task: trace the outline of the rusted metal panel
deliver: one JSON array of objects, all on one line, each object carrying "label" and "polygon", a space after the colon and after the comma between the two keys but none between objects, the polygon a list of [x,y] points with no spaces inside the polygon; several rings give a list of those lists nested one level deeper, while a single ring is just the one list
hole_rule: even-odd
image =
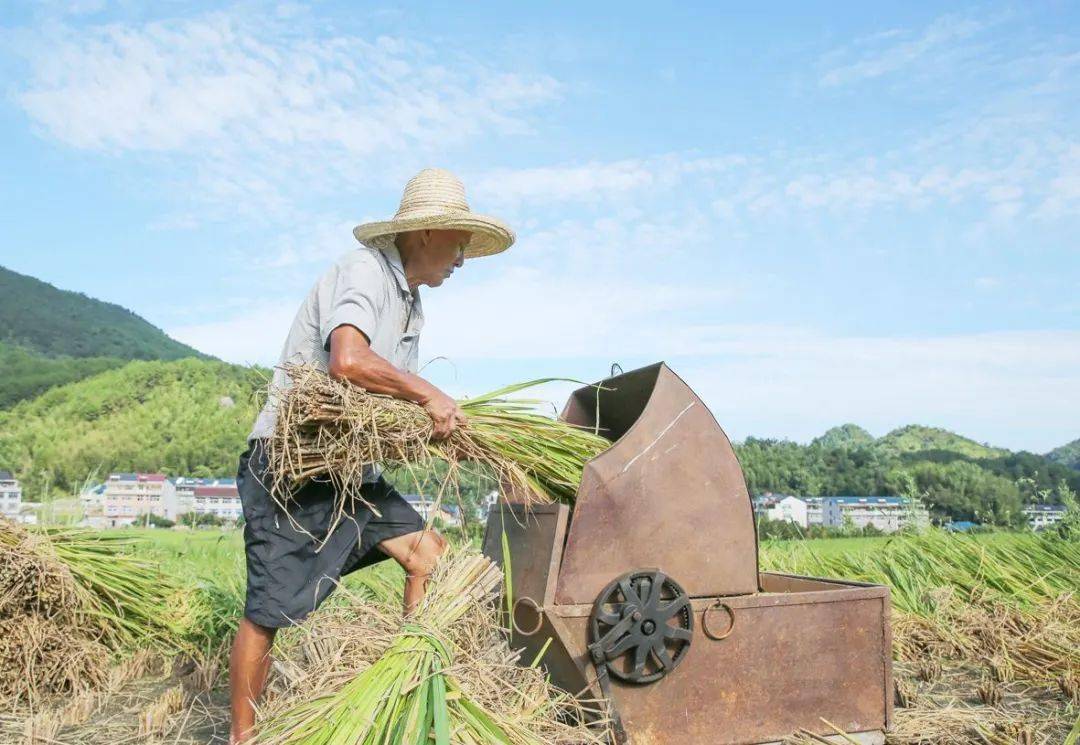
[{"label": "rusted metal panel", "polygon": [[[766,595],[694,600],[695,630],[689,654],[676,672],[649,686],[632,686],[614,682],[611,695],[633,743],[743,745],[781,739],[804,727],[822,736],[833,732],[820,721],[821,716],[850,733],[886,728],[887,714],[886,662],[881,655],[882,630],[887,614],[886,599],[880,595],[849,601],[835,599],[818,604],[798,597],[783,605]],[[574,616],[562,616],[569,633],[560,639],[579,668],[587,664],[587,615],[574,608]],[[717,601],[733,606],[736,621],[729,637],[716,642],[705,635],[701,620],[710,606]]]},{"label": "rusted metal panel", "polygon": [[540,505],[528,509],[523,505],[500,505],[491,512],[485,531],[482,552],[502,567],[503,562],[502,549],[502,532],[506,532],[511,554],[511,579],[515,598],[528,597],[541,607],[552,603],[553,583],[551,579],[557,575],[567,527],[569,508],[563,504]]},{"label": "rusted metal panel", "polygon": [[658,567],[681,584],[692,597],[748,593],[757,590],[757,552],[751,500],[730,442],[702,401],[663,363],[609,379],[575,393],[563,416],[570,422],[595,427],[598,410],[600,433],[617,439],[611,448],[587,463],[575,504],[556,591],[556,601],[561,604],[589,603],[612,578],[639,567]]}]

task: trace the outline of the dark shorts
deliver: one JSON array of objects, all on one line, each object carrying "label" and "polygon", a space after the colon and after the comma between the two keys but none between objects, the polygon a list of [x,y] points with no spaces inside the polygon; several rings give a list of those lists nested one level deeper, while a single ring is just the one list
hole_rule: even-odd
[{"label": "dark shorts", "polygon": [[[327,598],[344,575],[388,558],[377,546],[379,542],[424,529],[424,520],[384,479],[363,486],[361,494],[378,509],[379,515],[361,503],[346,510],[346,516],[328,533],[336,508],[336,494],[330,483],[310,482],[294,494],[289,509],[292,520],[278,507],[266,487],[271,481],[265,476],[267,461],[262,440],[253,440],[239,462],[237,484],[245,518],[244,533],[247,570],[247,590],[244,616],[258,625],[273,628],[285,627],[301,621]],[[300,524],[304,529],[299,531],[292,521]]]}]

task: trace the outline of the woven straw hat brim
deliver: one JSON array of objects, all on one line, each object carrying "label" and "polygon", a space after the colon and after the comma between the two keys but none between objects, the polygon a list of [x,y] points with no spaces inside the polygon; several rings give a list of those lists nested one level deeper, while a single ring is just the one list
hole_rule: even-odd
[{"label": "woven straw hat brim", "polygon": [[515,236],[512,230],[498,219],[469,211],[449,210],[435,214],[400,218],[362,224],[355,227],[353,233],[358,241],[378,246],[392,243],[397,233],[416,230],[431,229],[461,230],[470,232],[472,236],[465,250],[465,258],[473,258],[492,255],[507,250],[514,242]]}]

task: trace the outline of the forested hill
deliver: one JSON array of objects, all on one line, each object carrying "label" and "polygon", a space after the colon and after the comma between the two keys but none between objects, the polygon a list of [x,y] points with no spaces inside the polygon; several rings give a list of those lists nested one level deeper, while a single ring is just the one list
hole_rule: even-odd
[{"label": "forested hill", "polygon": [[1049,452],[1046,456],[1049,460],[1080,471],[1080,438],[1065,445],[1059,447]]},{"label": "forested hill", "polygon": [[0,341],[48,357],[143,359],[175,359],[204,356],[196,350],[173,339],[141,317],[120,306],[91,298],[79,293],[62,290],[40,280],[0,267]]},{"label": "forested hill", "polygon": [[257,411],[255,396],[268,379],[268,371],[193,358],[174,361],[135,361],[75,383],[59,386],[0,413],[0,468],[11,469],[22,482],[28,499],[70,494],[86,481],[105,479],[112,470],[164,472],[170,475],[231,476]]},{"label": "forested hill", "polygon": [[197,351],[168,337],[165,333],[137,315],[119,306],[94,299],[78,293],[61,290],[47,283],[0,267],[0,410],[33,397],[51,388],[80,380],[138,359],[157,359],[170,360],[188,357],[206,357]]},{"label": "forested hill", "polygon": [[784,440],[752,438],[735,445],[752,495],[769,492],[807,496],[848,495],[913,495],[924,498],[935,517],[1014,525],[1022,524],[1022,505],[1033,502],[1061,502],[1063,489],[1080,492],[1080,472],[1043,455],[1012,451],[979,443],[946,430],[915,425],[899,428],[877,439],[853,424],[833,428],[807,446]]}]

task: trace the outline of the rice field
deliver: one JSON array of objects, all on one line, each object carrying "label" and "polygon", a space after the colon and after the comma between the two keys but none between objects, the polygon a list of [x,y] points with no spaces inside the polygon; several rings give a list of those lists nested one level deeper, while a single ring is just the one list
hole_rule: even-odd
[{"label": "rice field", "polygon": [[[895,728],[888,741],[897,745],[941,743],[1026,744],[1076,742],[1080,704],[1080,604],[1075,593],[1080,586],[1080,543],[1025,534],[951,535],[934,531],[918,536],[762,542],[761,568],[816,576],[839,577],[887,584],[892,588],[895,674],[897,692]],[[241,531],[184,531],[133,529],[121,532],[120,553],[146,574],[159,573],[171,587],[183,587],[196,614],[188,613],[185,630],[162,631],[184,641],[185,654],[163,657],[157,644],[135,644],[115,654],[104,684],[0,713],[0,742],[85,743],[155,742],[194,743],[226,742],[227,727],[226,662],[224,649],[242,607],[244,575]],[[371,598],[374,587],[384,596],[400,591],[402,572],[390,561],[350,577],[345,587]],[[328,613],[348,612],[338,605]],[[115,542],[116,531],[103,536]]]}]

